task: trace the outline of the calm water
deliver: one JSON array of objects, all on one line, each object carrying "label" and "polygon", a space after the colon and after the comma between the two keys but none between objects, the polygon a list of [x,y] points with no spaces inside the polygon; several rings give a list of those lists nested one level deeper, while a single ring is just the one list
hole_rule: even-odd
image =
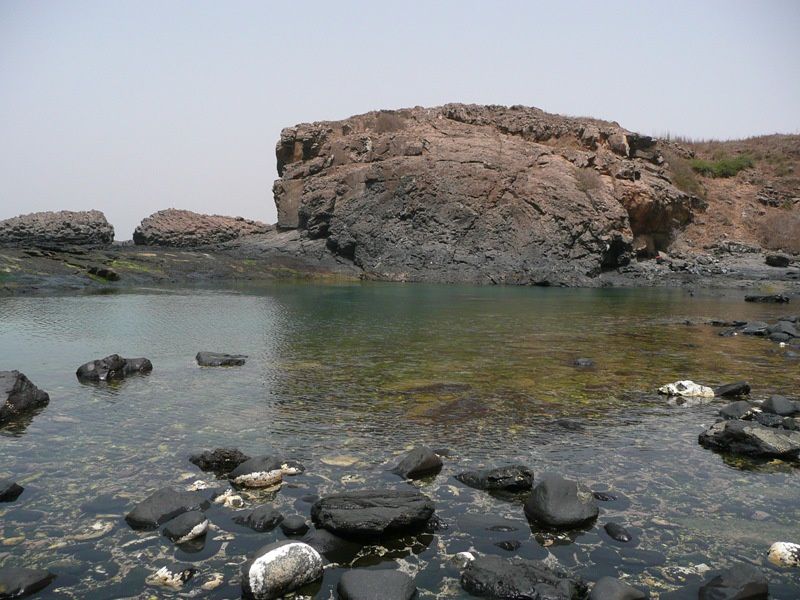
[{"label": "calm water", "polygon": [[[690,407],[672,405],[652,392],[666,382],[686,377],[711,385],[747,378],[758,395],[798,393],[800,366],[765,339],[719,337],[703,318],[768,318],[787,312],[786,307],[745,304],[740,295],[648,290],[579,290],[350,284],[346,285],[290,285],[235,291],[155,291],[151,293],[45,298],[0,298],[0,369],[20,369],[51,396],[51,404],[35,418],[0,431],[0,477],[13,477],[27,488],[17,502],[0,505],[0,563],[48,568],[60,576],[43,597],[82,598],[174,596],[239,597],[239,567],[247,553],[282,536],[280,531],[258,534],[231,523],[232,510],[214,507],[208,513],[214,527],[200,552],[178,550],[156,532],[133,532],[121,518],[134,504],[162,485],[185,487],[197,479],[211,480],[187,461],[188,454],[222,445],[238,447],[250,455],[275,452],[303,461],[308,472],[290,479],[273,499],[249,495],[249,507],[269,499],[286,514],[310,512],[301,496],[374,486],[406,485],[385,472],[414,443],[452,450],[439,477],[417,484],[434,499],[446,530],[363,551],[353,563],[368,568],[398,567],[415,575],[423,598],[463,597],[447,555],[467,549],[510,555],[492,544],[512,538],[523,542],[516,554],[533,559],[553,556],[591,581],[607,574],[626,574],[632,583],[663,593],[700,580],[696,572],[744,561],[762,566],[776,598],[799,598],[798,572],[771,568],[764,557],[772,541],[800,541],[800,468],[782,462],[756,463],[731,460],[699,447],[696,435],[713,422],[719,403]],[[536,472],[557,471],[619,496],[617,502],[603,503],[597,527],[558,537],[527,526],[520,498],[496,498],[461,485],[452,476],[465,469],[513,462],[527,463]],[[112,386],[80,385],[73,374],[80,363],[112,353],[152,359],[154,372]],[[144,578],[162,565],[192,563],[199,573],[178,593],[147,585]],[[199,369],[193,361],[198,349],[244,353],[251,357],[241,369]],[[601,529],[609,519],[627,525],[636,543],[616,545]],[[342,570],[333,568],[309,594],[329,599]],[[514,532],[488,532],[487,517],[508,521]],[[580,370],[570,364],[579,355],[595,359],[596,368]],[[225,583],[211,592],[199,587],[220,572]],[[579,422],[578,431],[554,423],[560,417]]]}]

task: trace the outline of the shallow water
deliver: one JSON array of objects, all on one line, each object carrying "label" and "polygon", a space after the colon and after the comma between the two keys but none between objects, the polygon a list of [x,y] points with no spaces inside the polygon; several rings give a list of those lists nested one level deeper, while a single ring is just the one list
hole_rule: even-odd
[{"label": "shallow water", "polygon": [[[416,576],[422,598],[464,598],[447,555],[470,549],[512,556],[492,544],[509,538],[523,542],[516,555],[532,558],[554,557],[591,581],[607,574],[622,575],[657,595],[699,581],[698,564],[718,569],[743,561],[763,567],[775,598],[799,598],[798,571],[775,569],[765,559],[772,541],[800,541],[800,468],[790,463],[736,461],[699,447],[696,435],[714,421],[720,402],[691,407],[674,405],[653,393],[659,385],[685,377],[710,385],[747,378],[758,396],[799,393],[800,364],[765,339],[720,336],[704,319],[770,318],[793,311],[779,306],[746,304],[739,293],[702,292],[692,296],[682,290],[591,290],[367,284],[326,285],[284,284],[265,288],[229,290],[154,290],[148,293],[37,298],[0,298],[0,369],[19,369],[51,396],[51,404],[38,415],[0,430],[0,477],[13,477],[27,489],[15,503],[1,504],[0,562],[51,569],[59,578],[41,597],[98,598],[168,596],[239,597],[239,567],[247,553],[283,536],[279,530],[258,534],[231,523],[232,510],[213,507],[208,513],[214,527],[198,553],[176,548],[156,532],[132,531],[122,518],[134,504],[165,484],[184,488],[197,479],[213,480],[186,460],[189,454],[223,445],[236,446],[252,456],[274,452],[298,459],[308,467],[305,475],[289,478],[275,497],[247,496],[249,507],[269,499],[286,514],[310,512],[301,496],[367,487],[407,485],[385,472],[405,449],[419,443],[452,451],[440,476],[417,484],[434,499],[446,530],[363,551],[353,564],[370,568],[398,567]],[[538,473],[555,470],[618,496],[618,501],[602,503],[599,522],[590,530],[559,536],[527,526],[520,498],[496,498],[458,483],[452,476],[464,469],[522,461]],[[155,371],[114,385],[80,385],[73,373],[81,363],[113,353],[151,358]],[[162,565],[192,563],[199,573],[178,593],[151,586],[144,579]],[[199,349],[249,354],[242,368],[200,369],[193,360]],[[609,519],[624,524],[635,536],[634,544],[615,544],[601,529]],[[329,599],[342,569],[329,569],[322,584],[305,591]],[[508,519],[515,532],[488,532],[486,517]],[[594,358],[596,367],[578,370],[571,363],[578,356]],[[225,582],[211,592],[200,589],[217,572]],[[579,422],[577,431],[555,423],[559,417]]]}]

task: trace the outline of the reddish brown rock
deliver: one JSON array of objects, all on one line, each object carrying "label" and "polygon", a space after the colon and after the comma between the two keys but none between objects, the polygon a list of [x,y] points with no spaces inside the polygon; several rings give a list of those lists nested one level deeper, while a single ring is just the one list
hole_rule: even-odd
[{"label": "reddish brown rock", "polygon": [[0,245],[15,246],[53,246],[76,245],[104,246],[113,243],[114,230],[101,211],[92,210],[78,212],[68,211],[31,213],[0,221]]},{"label": "reddish brown rock", "polygon": [[248,235],[265,233],[273,229],[268,225],[238,217],[232,217],[216,215],[206,215],[178,209],[166,209],[155,213],[144,219],[133,233],[134,243],[138,245],[182,247],[204,246],[227,242]]},{"label": "reddish brown rock", "polygon": [[674,231],[691,219],[691,198],[673,185],[656,141],[624,130],[615,123],[550,115],[534,108],[450,104],[442,107],[373,112],[341,121],[303,124],[283,130],[276,149],[280,177],[273,189],[278,212],[278,227],[298,230],[308,239],[322,239],[335,255],[351,261],[368,276],[380,279],[581,285],[605,270],[627,263],[636,237],[640,247],[658,249],[667,246]]}]

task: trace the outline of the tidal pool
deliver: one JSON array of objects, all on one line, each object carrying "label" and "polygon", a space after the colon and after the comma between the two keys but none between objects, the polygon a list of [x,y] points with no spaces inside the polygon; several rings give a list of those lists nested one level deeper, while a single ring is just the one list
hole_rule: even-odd
[{"label": "tidal pool", "polygon": [[[0,369],[18,369],[51,395],[50,405],[31,419],[20,420],[0,430],[0,477],[12,477],[26,488],[17,501],[0,505],[0,564],[46,568],[59,575],[42,598],[240,597],[239,568],[248,553],[283,536],[279,529],[259,534],[232,523],[234,511],[214,505],[208,512],[213,527],[201,548],[177,548],[157,532],[132,531],[122,518],[135,504],[163,485],[185,488],[197,479],[214,480],[187,461],[190,453],[232,445],[252,456],[274,452],[304,462],[307,473],[287,479],[277,495],[244,494],[249,508],[268,500],[285,514],[310,513],[304,496],[364,488],[408,485],[386,471],[416,443],[450,450],[442,473],[416,484],[435,501],[442,528],[435,533],[400,539],[386,547],[366,547],[350,563],[363,568],[399,568],[415,576],[421,598],[463,598],[457,571],[447,556],[464,550],[541,559],[551,556],[589,581],[615,574],[664,598],[688,584],[700,583],[704,572],[748,561],[766,572],[774,599],[800,598],[800,572],[771,567],[765,556],[773,541],[800,541],[800,469],[795,463],[739,461],[699,447],[696,436],[713,422],[722,401],[680,407],[653,393],[661,384],[686,378],[709,385],[748,379],[755,397],[778,393],[796,397],[800,388],[800,363],[770,341],[742,336],[723,338],[707,319],[771,319],[798,307],[747,304],[740,293],[673,290],[588,290],[381,284],[291,285],[220,290],[156,290],[125,294],[0,298]],[[523,497],[497,497],[465,486],[452,477],[465,469],[524,462],[536,473],[555,471],[618,497],[603,504],[596,526],[560,536],[528,526],[522,510]],[[154,372],[111,385],[81,385],[73,374],[81,363],[113,353],[152,359]],[[160,566],[191,564],[198,574],[175,593],[145,582]],[[250,355],[244,367],[202,369],[193,360],[199,349]],[[327,570],[323,583],[304,590],[314,598],[331,598],[344,567]],[[624,524],[635,536],[632,544],[614,543],[601,528],[608,520]],[[510,553],[493,545],[504,540],[520,540],[520,549]],[[575,368],[576,357],[593,358],[594,368]],[[222,583],[211,591],[200,587],[220,575]],[[488,530],[500,520],[507,531]]]}]

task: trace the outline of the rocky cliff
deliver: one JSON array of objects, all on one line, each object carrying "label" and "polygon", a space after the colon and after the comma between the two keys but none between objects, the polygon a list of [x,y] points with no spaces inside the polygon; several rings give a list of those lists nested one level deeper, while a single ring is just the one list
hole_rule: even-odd
[{"label": "rocky cliff", "polygon": [[0,245],[15,246],[53,246],[76,245],[104,246],[113,243],[114,230],[101,211],[92,210],[78,212],[68,211],[31,213],[0,221]]},{"label": "rocky cliff", "polygon": [[675,232],[690,222],[696,199],[675,187],[659,143],[609,122],[552,115],[534,108],[450,104],[441,107],[372,112],[341,121],[303,124],[283,130],[276,149],[279,176],[273,187],[280,229],[298,229],[303,237],[322,240],[333,254],[353,262],[368,277],[396,280],[459,281],[529,284],[584,284],[604,270],[624,265],[636,251],[645,255],[667,247]]},{"label": "rocky cliff", "polygon": [[200,214],[185,210],[167,209],[155,213],[144,219],[133,233],[133,242],[138,245],[182,247],[191,247],[212,245],[231,241],[243,236],[265,233],[271,230],[272,226],[238,217]]}]

